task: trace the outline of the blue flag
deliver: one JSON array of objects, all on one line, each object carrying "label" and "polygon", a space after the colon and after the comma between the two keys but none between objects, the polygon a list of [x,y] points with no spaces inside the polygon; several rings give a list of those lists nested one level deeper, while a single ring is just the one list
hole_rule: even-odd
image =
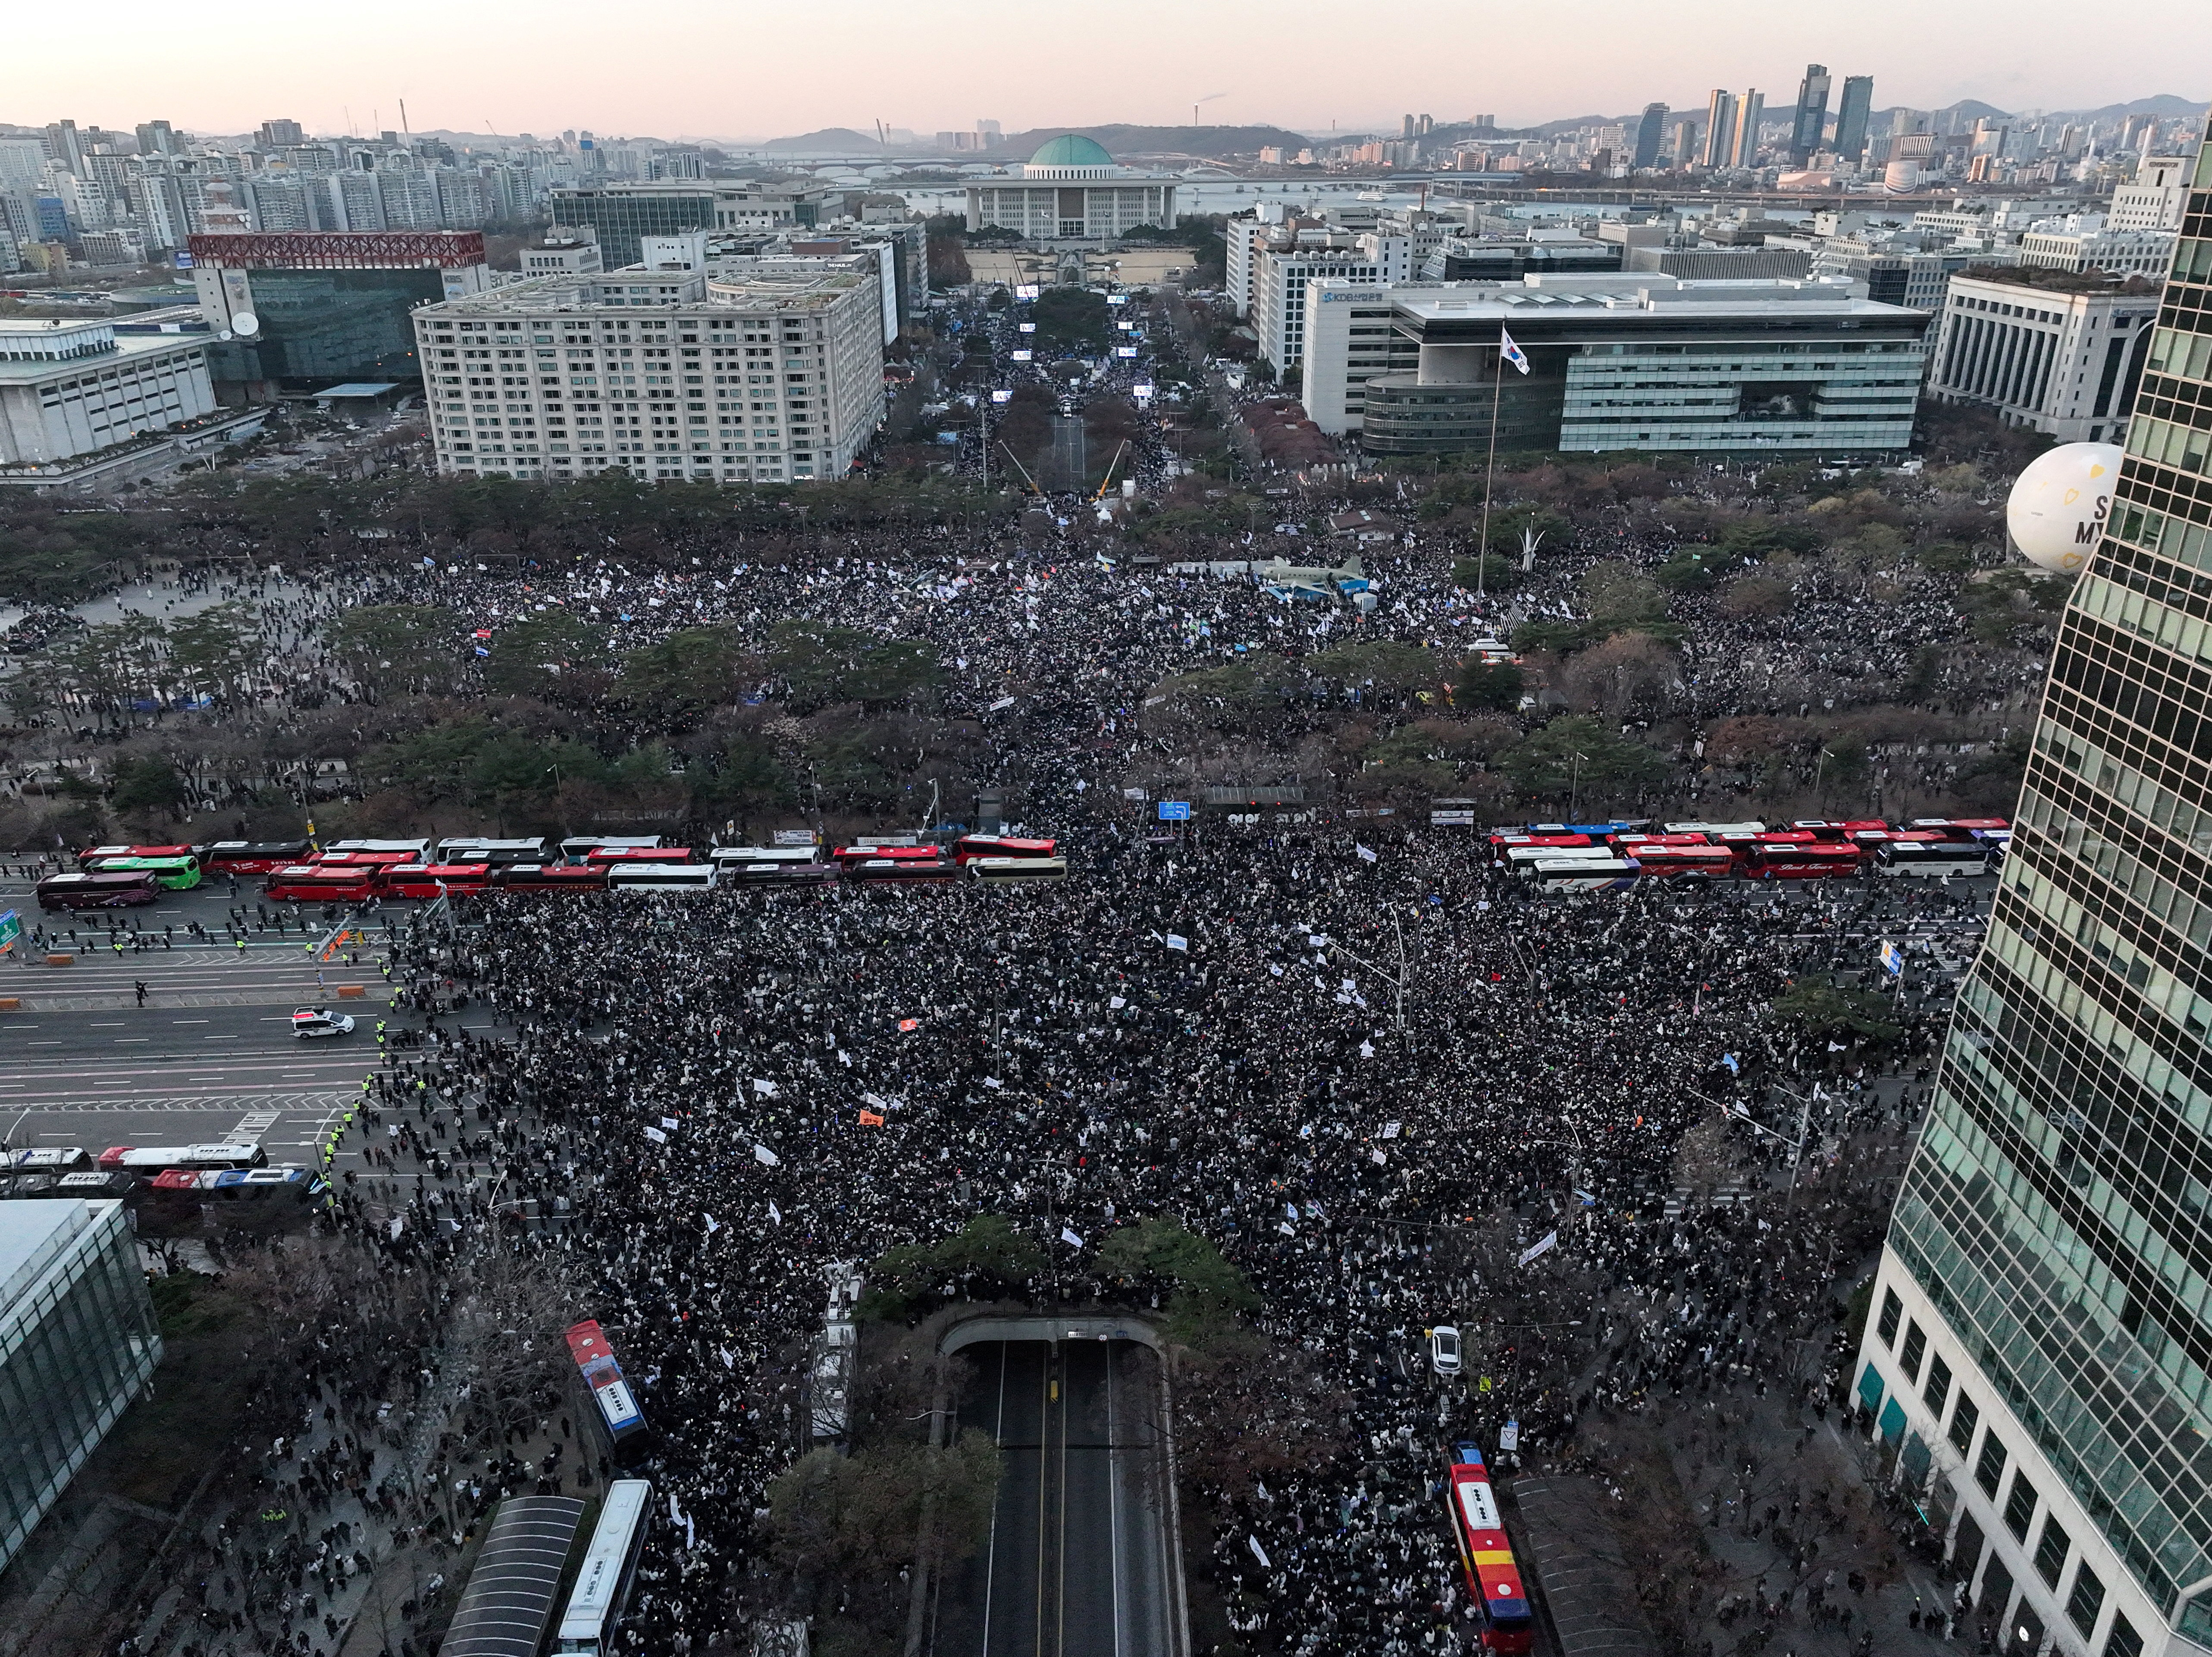
[{"label": "blue flag", "polygon": [[1501,327],[1500,355],[1503,361],[1511,364],[1524,376],[1530,372],[1529,361],[1505,329]]}]

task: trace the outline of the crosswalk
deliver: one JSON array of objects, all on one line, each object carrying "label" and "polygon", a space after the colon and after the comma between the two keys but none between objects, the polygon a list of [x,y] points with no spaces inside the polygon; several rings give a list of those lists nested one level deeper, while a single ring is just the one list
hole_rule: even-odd
[{"label": "crosswalk", "polygon": [[[1738,1181],[1719,1185],[1706,1201],[1705,1205],[1721,1207],[1729,1206],[1754,1200],[1758,1194]],[[1677,1186],[1670,1193],[1664,1206],[1664,1214],[1670,1219],[1677,1217],[1692,1205],[1692,1188],[1686,1186]]]}]

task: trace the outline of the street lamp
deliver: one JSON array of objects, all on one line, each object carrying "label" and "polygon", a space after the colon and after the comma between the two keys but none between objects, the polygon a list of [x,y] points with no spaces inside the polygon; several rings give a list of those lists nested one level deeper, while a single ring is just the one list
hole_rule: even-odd
[{"label": "street lamp", "polygon": [[1574,763],[1571,768],[1570,810],[1567,822],[1571,824],[1577,820],[1579,766],[1586,761],[1587,756],[1578,751],[1573,751],[1571,755]]}]

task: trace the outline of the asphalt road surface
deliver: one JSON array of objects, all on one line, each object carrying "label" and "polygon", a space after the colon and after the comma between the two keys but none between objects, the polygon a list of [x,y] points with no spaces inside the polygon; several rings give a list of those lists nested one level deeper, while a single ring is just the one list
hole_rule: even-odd
[{"label": "asphalt road surface", "polygon": [[[69,967],[47,966],[27,937],[12,956],[0,959],[0,995],[19,1004],[0,1013],[0,1138],[8,1147],[145,1145],[243,1139],[262,1144],[272,1162],[312,1163],[328,1123],[360,1094],[362,1080],[379,1065],[374,1029],[389,999],[376,949],[319,968],[299,926],[247,932],[243,950],[222,934],[234,905],[255,924],[255,881],[234,898],[222,883],[167,896],[159,906],[117,914],[42,915],[23,880],[0,880],[0,907],[65,936],[52,947],[75,958]],[[354,1035],[307,1041],[293,1035],[289,1017],[296,1007],[325,1005],[353,1014],[359,1025]],[[356,1148],[348,1150],[337,1164],[368,1173]],[[361,998],[338,1000],[339,985],[361,985]],[[191,938],[191,921],[215,935],[212,944]]]},{"label": "asphalt road surface", "polygon": [[990,1433],[1002,1450],[1002,1476],[989,1535],[975,1557],[945,1583],[936,1621],[934,1651],[945,1657],[1173,1657],[1165,1460],[1157,1358],[1135,1342],[1078,1341],[983,1344],[966,1349],[977,1374],[961,1411],[960,1425]]}]

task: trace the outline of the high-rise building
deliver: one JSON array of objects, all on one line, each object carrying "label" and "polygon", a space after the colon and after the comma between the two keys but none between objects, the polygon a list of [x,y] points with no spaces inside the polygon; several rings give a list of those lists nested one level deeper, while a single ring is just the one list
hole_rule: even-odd
[{"label": "high-rise building", "polygon": [[183,145],[170,123],[164,118],[138,124],[135,131],[140,155],[174,155],[182,152]]},{"label": "high-rise building", "polygon": [[1737,103],[1735,94],[1724,89],[1715,88],[1710,97],[1702,165],[1711,170],[1733,165],[1736,127]]},{"label": "high-rise building", "polygon": [[263,122],[258,130],[259,145],[264,149],[282,149],[300,145],[305,142],[304,130],[298,121],[291,119],[274,119]]},{"label": "high-rise building", "polygon": [[1764,97],[1757,88],[1752,88],[1744,94],[1740,103],[1735,149],[1729,164],[1740,168],[1749,168],[1755,166],[1760,143],[1760,127],[1764,113]]},{"label": "high-rise building", "polygon": [[1835,152],[1846,162],[1855,164],[1863,158],[1867,143],[1873,94],[1873,77],[1869,76],[1846,76],[1838,104],[1834,139]]},{"label": "high-rise building", "polygon": [[[786,482],[842,477],[880,425],[884,408],[881,306],[878,276],[866,269],[757,268],[727,281],[698,271],[633,269],[530,278],[415,311],[413,325],[441,472],[564,478],[612,467],[641,477]],[[496,361],[520,370],[495,389],[483,369]]]},{"label": "high-rise building", "polygon": [[50,124],[46,129],[47,149],[52,159],[73,173],[82,176],[85,171],[85,146],[74,120],[64,119]]},{"label": "high-rise building", "polygon": [[1673,154],[1674,165],[1676,170],[1685,170],[1696,163],[1699,154],[1700,130],[1695,117],[1685,117],[1675,124]]},{"label": "high-rise building", "polygon": [[1810,63],[1802,80],[1796,108],[1790,144],[1791,162],[1802,167],[1822,145],[1826,130],[1827,105],[1832,81],[1826,66]]},{"label": "high-rise building", "polygon": [[2124,1657],[2191,1657],[2212,1645],[2212,723],[2206,720],[2208,640],[2201,573],[2212,561],[2212,162],[2199,155],[2117,478],[2102,528],[2061,622],[1985,944],[1961,992],[1921,1140],[1904,1181],[1877,1278],[1856,1378],[1857,1393],[1978,1606],[2004,1629],[2003,1649]]},{"label": "high-rise building", "polygon": [[1650,169],[1658,165],[1669,108],[1664,102],[1654,102],[1645,107],[1638,128],[1632,165],[1637,169]]}]

